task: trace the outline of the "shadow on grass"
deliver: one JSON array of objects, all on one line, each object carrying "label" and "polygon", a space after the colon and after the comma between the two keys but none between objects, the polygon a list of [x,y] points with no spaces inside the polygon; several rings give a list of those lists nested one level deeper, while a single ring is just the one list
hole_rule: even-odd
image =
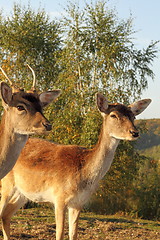
[{"label": "shadow on grass", "polygon": [[133,219],[128,219],[124,217],[119,217],[113,216],[115,217],[105,216],[106,217],[100,216],[94,216],[96,217],[90,216],[81,216],[80,219],[88,222],[89,226],[92,227],[96,224],[97,220],[98,221],[102,223],[106,223],[107,224],[112,223],[116,224],[116,227],[128,228],[132,227],[133,228],[143,228],[147,229],[158,228],[160,227],[160,224],[152,221],[152,223],[143,221],[142,218],[139,222],[137,219],[131,220]]},{"label": "shadow on grass", "polygon": [[86,216],[81,216],[80,219],[85,220],[91,222],[95,222],[97,220],[101,222],[103,222],[110,223],[108,222],[115,223],[132,223],[132,224],[136,223],[135,221],[126,219],[124,218],[115,218],[103,217],[105,218],[97,217],[97,215],[94,219],[94,217]]}]

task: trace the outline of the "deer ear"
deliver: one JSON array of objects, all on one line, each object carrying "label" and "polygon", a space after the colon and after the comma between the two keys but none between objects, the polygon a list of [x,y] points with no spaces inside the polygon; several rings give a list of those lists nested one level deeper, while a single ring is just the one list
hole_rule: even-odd
[{"label": "deer ear", "polygon": [[0,87],[1,97],[3,101],[3,103],[9,105],[10,101],[11,103],[12,97],[12,90],[5,82],[1,82]]},{"label": "deer ear", "polygon": [[98,110],[102,113],[106,113],[106,111],[108,108],[108,102],[107,98],[102,95],[103,94],[97,93],[96,96],[97,100],[97,104]]},{"label": "deer ear", "polygon": [[48,91],[44,92],[39,95],[39,98],[42,105],[42,107],[46,107],[47,106],[60,95],[61,91],[62,90],[56,89],[58,90]]},{"label": "deer ear", "polygon": [[130,105],[129,106],[129,107],[135,116],[138,115],[146,109],[151,102],[151,99],[145,99],[138,101]]}]

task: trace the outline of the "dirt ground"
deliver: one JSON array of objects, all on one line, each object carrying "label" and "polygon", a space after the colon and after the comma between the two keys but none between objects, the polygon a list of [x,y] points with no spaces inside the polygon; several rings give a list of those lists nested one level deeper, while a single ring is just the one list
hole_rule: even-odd
[{"label": "dirt ground", "polygon": [[[99,216],[88,214],[83,213],[80,219],[78,233],[78,240],[140,240],[160,240],[160,222],[148,221],[140,219],[133,219],[128,217],[108,216]],[[56,228],[53,213],[42,210],[40,211],[36,209],[28,209],[26,210],[20,210],[12,220],[11,227],[11,240],[25,240],[29,239],[38,240],[54,240],[55,238]],[[68,228],[66,224],[65,233],[65,240],[69,239],[68,238]],[[1,231],[0,233],[0,239],[3,239]]]}]

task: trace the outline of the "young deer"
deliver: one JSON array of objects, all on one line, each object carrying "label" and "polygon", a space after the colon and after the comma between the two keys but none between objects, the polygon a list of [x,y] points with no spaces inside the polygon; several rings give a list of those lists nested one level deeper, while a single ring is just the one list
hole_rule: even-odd
[{"label": "young deer", "polygon": [[35,90],[35,75],[33,74],[34,78],[34,82],[31,90],[27,92],[21,89],[14,87],[10,80],[5,73],[1,67],[2,72],[5,76],[10,82],[12,87],[10,88],[6,83],[2,82],[0,84],[0,91],[2,102],[3,108],[4,106],[4,111],[0,125],[0,180],[12,169],[16,162],[18,158],[20,153],[26,142],[29,134],[42,134],[46,132],[51,130],[51,125],[47,119],[44,116],[42,112],[42,108],[49,104],[53,100],[60,94],[60,90],[55,90],[53,91],[43,92],[39,96]]},{"label": "young deer", "polygon": [[95,147],[91,149],[84,148],[76,145],[58,145],[42,139],[30,138],[22,151],[20,156],[15,166],[12,170],[2,181],[1,215],[4,239],[6,240],[10,239],[10,221],[13,214],[29,200],[37,202],[50,202],[55,205],[56,227],[56,240],[62,240],[64,237],[64,231],[65,211],[68,207],[69,215],[69,240],[77,240],[77,231],[79,214],[83,206],[88,200],[90,196],[95,190],[99,181],[109,169],[113,159],[115,151],[120,140],[134,140],[138,138],[139,134],[134,124],[134,117],[145,109],[151,101],[150,99],[141,100],[127,107],[121,104],[109,104],[106,98],[102,95],[98,93],[97,96],[97,106],[103,117],[103,124],[99,140]]}]

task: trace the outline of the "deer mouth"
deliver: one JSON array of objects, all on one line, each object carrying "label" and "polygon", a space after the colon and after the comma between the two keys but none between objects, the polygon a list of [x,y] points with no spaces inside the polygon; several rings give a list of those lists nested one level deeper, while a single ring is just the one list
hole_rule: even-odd
[{"label": "deer mouth", "polygon": [[134,139],[137,139],[139,136],[139,132],[134,130],[130,130],[131,137]]},{"label": "deer mouth", "polygon": [[51,130],[53,128],[47,129],[45,127],[43,128],[34,128],[32,132],[28,134],[48,134]]},{"label": "deer mouth", "polygon": [[42,123],[42,124],[44,127],[46,131],[51,131],[52,129],[52,125],[49,123]]}]

